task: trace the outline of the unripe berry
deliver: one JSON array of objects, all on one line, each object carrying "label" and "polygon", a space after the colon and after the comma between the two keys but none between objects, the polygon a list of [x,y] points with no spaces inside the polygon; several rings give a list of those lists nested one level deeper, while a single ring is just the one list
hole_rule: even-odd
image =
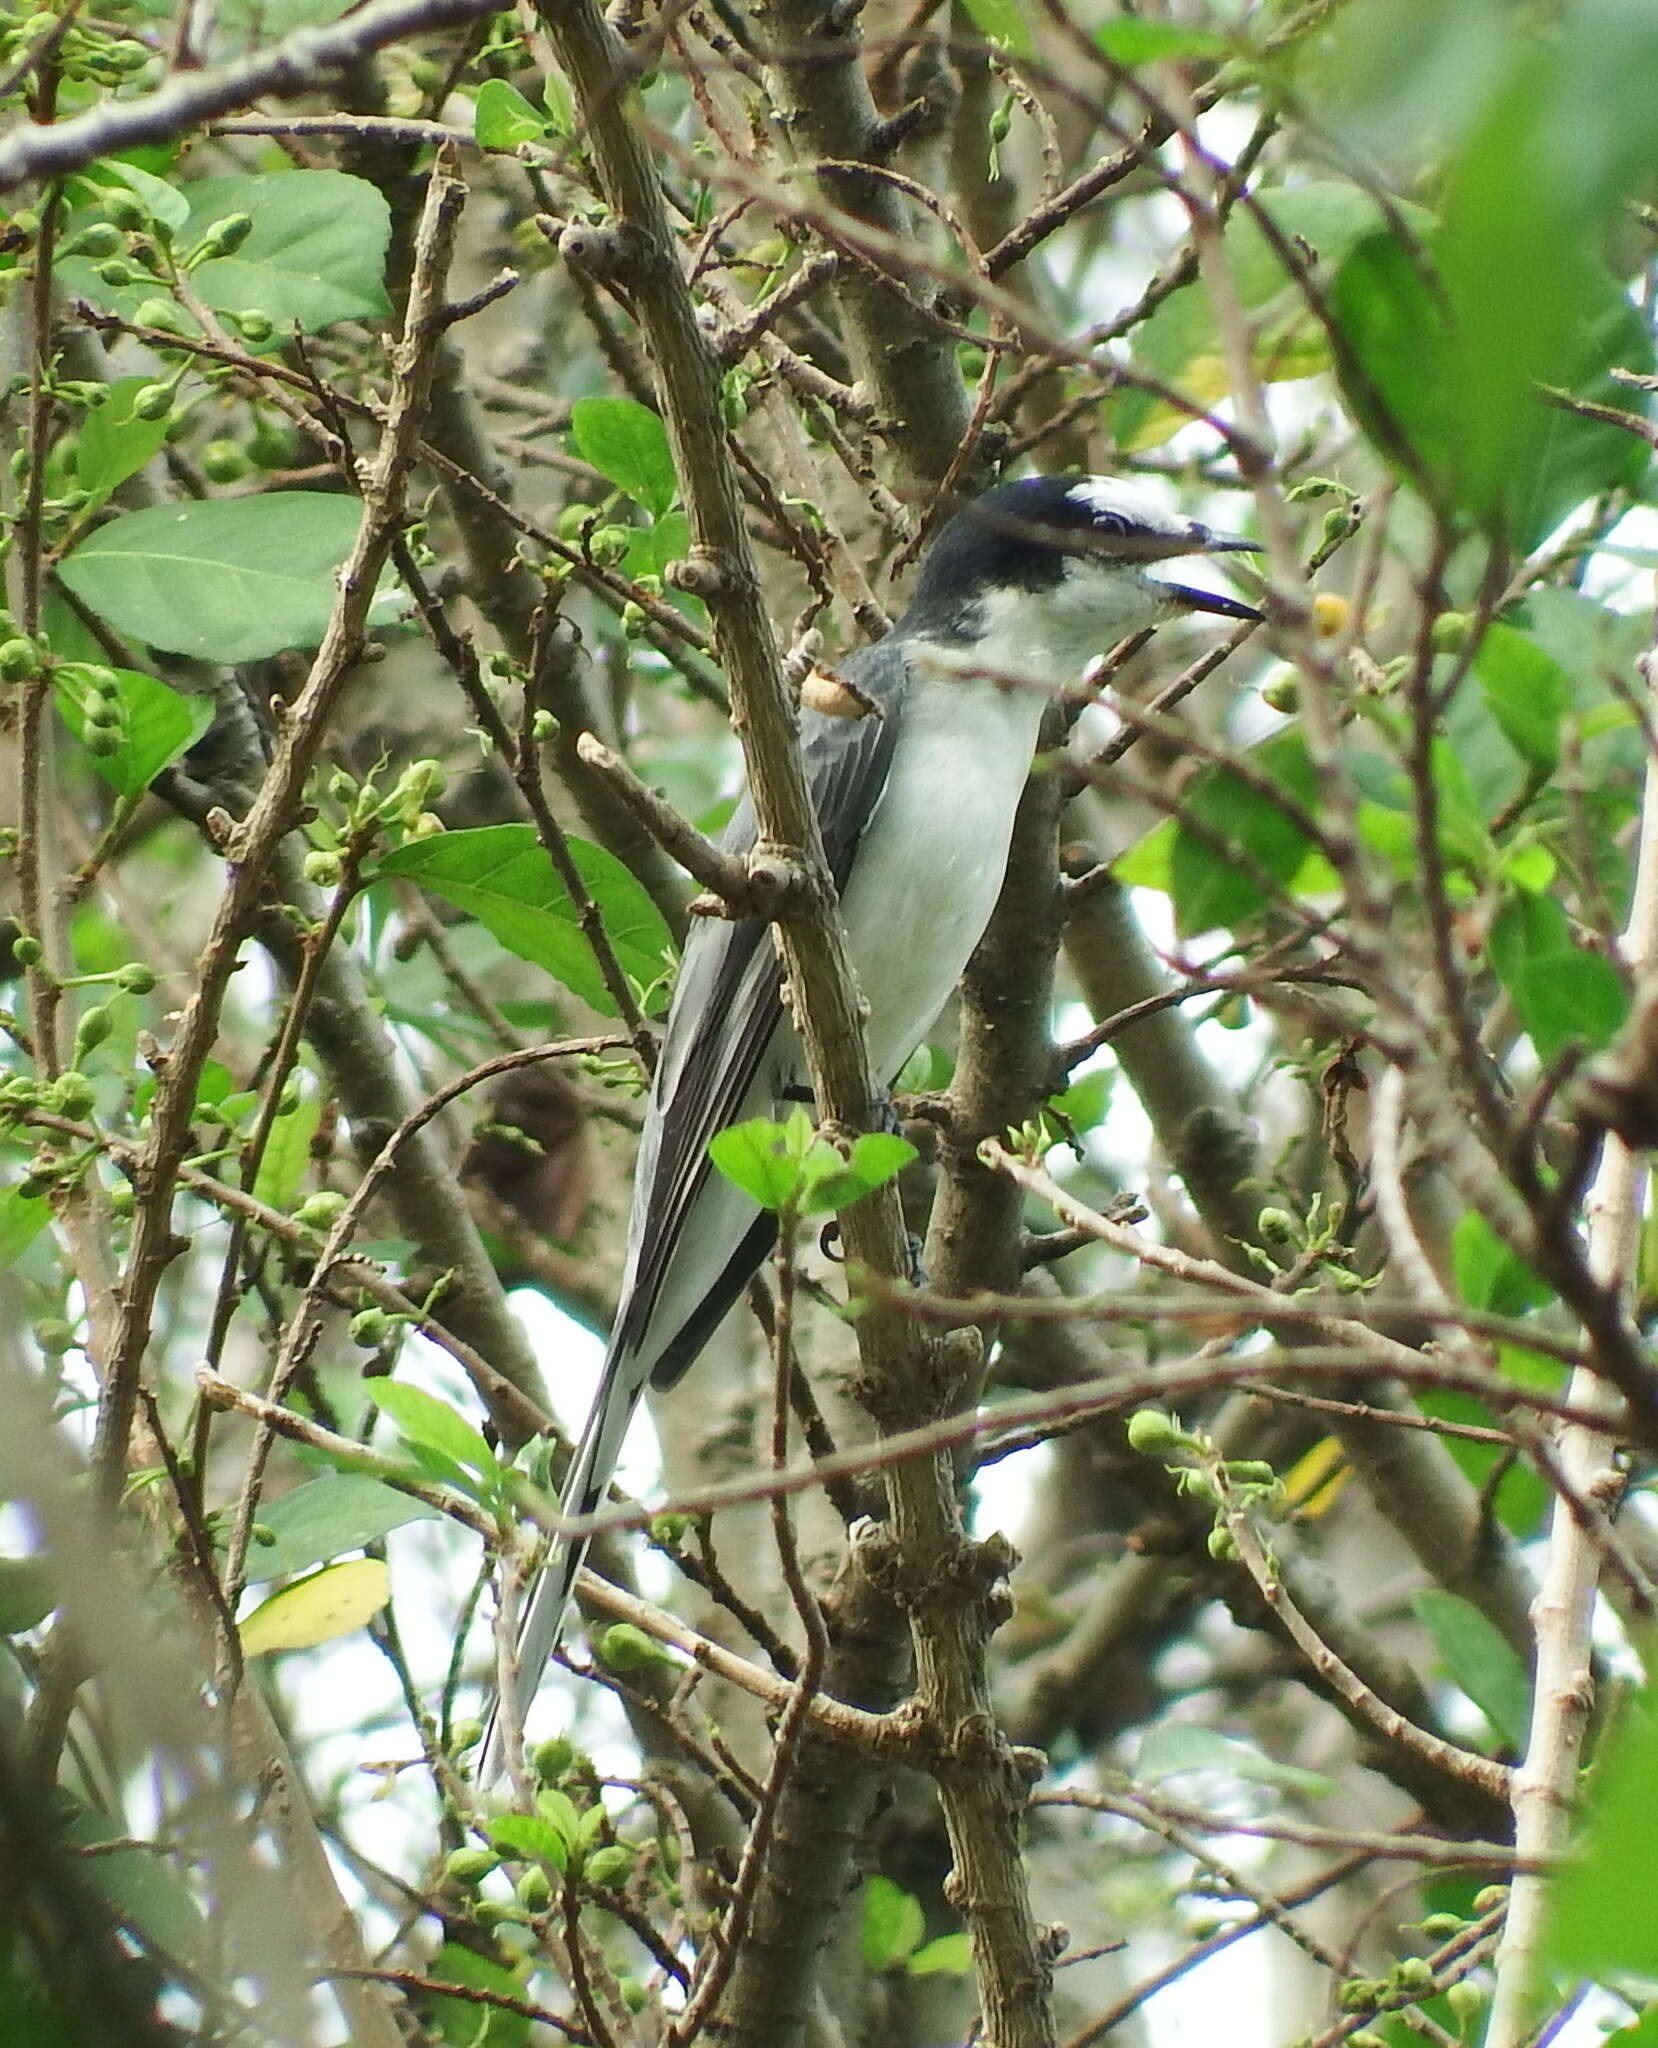
[{"label": "unripe berry", "polygon": [[1130,1418],[1125,1433],[1130,1447],[1143,1454],[1153,1455],[1183,1448],[1185,1441],[1184,1433],[1171,1417],[1155,1409],[1141,1409]]}]

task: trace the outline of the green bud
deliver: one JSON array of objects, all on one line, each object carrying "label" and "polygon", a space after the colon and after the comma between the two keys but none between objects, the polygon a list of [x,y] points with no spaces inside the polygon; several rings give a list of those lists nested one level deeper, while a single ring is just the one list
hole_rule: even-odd
[{"label": "green bud", "polygon": [[478,1899],[469,1908],[473,1922],[486,1933],[508,1924],[521,1924],[523,1917],[522,1910],[515,1905],[510,1906],[491,1899]]},{"label": "green bud", "polygon": [[96,1005],[85,1012],[78,1024],[75,1041],[75,1062],[78,1066],[82,1056],[105,1042],[111,1035],[113,1028],[113,1017],[108,1005]]},{"label": "green bud", "polygon": [[295,1222],[320,1230],[326,1230],[332,1226],[346,1206],[347,1198],[343,1193],[331,1190],[319,1190],[306,1197],[292,1213]]},{"label": "green bud", "polygon": [[1419,1957],[1403,1957],[1393,1965],[1392,1978],[1399,1988],[1415,1993],[1427,1993],[1434,1989],[1434,1973],[1426,1960]]},{"label": "green bud", "polygon": [[119,731],[102,724],[89,724],[83,734],[82,742],[87,752],[95,758],[110,759],[121,751],[123,742]]},{"label": "green bud", "polygon": [[1436,653],[1454,654],[1465,648],[1471,636],[1473,621],[1468,613],[1451,611],[1440,614],[1435,619],[1430,630],[1430,644]]},{"label": "green bud", "polygon": [[349,1328],[352,1341],[365,1348],[377,1348],[392,1334],[394,1325],[391,1317],[379,1308],[369,1308],[358,1313],[352,1317]]},{"label": "green bud", "polygon": [[636,637],[643,633],[648,623],[647,615],[643,607],[632,600],[624,605],[621,615],[621,625],[623,633],[630,637]]},{"label": "green bud", "polygon": [[331,851],[317,849],[307,854],[304,859],[302,869],[305,879],[319,888],[332,888],[341,880],[342,866],[338,855]]},{"label": "green bud", "polygon": [[13,957],[18,964],[26,968],[39,965],[44,957],[44,950],[41,940],[30,935],[24,934],[13,940],[12,947]]},{"label": "green bud", "polygon": [[573,1744],[565,1737],[551,1737],[538,1744],[531,1753],[530,1762],[539,1781],[543,1784],[556,1784],[566,1776],[577,1760],[577,1752]]},{"label": "green bud", "polygon": [[1279,1207],[1265,1207],[1258,1214],[1257,1227],[1260,1236],[1266,1243],[1287,1244],[1295,1240],[1297,1229],[1296,1219],[1287,1211]]},{"label": "green bud", "polygon": [[515,1887],[515,1894],[520,1904],[532,1913],[544,1911],[551,1903],[551,1884],[547,1872],[538,1865],[532,1865],[521,1874]]},{"label": "green bud", "polygon": [[140,996],[150,994],[156,986],[157,977],[148,966],[136,962],[125,965],[116,974],[116,985],[129,994]]},{"label": "green bud", "polygon": [[442,819],[436,814],[430,811],[422,811],[408,829],[410,838],[417,840],[424,840],[441,834],[447,829]]},{"label": "green bud", "polygon": [[1477,1893],[1472,1902],[1472,1910],[1475,1917],[1482,1917],[1505,1905],[1509,1895],[1509,1887],[1505,1885],[1490,1885]]},{"label": "green bud", "polygon": [[150,225],[151,217],[148,208],[129,190],[109,192],[104,199],[103,207],[107,220],[119,229],[130,233],[145,229]]},{"label": "green bud", "polygon": [[112,1214],[121,1219],[128,1219],[135,1213],[136,1201],[135,1191],[129,1183],[123,1181],[114,1186],[109,1193],[109,1206]]},{"label": "green bud", "polygon": [[627,528],[615,525],[599,527],[592,535],[588,545],[590,559],[602,566],[611,566],[620,561],[627,552],[632,538]]},{"label": "green bud", "polygon": [[1300,680],[1297,671],[1288,664],[1282,664],[1271,671],[1261,687],[1262,701],[1270,708],[1282,714],[1292,714],[1300,708]]},{"label": "green bud", "polygon": [[[140,388],[134,396],[132,404],[132,414],[135,419],[153,422],[165,419],[172,409],[174,401],[174,388],[171,384],[151,383]],[[146,324],[161,324],[152,320]]]},{"label": "green bud", "polygon": [[1277,1476],[1273,1468],[1269,1463],[1259,1460],[1230,1460],[1225,1463],[1226,1474],[1234,1483],[1249,1486],[1271,1486],[1276,1484]]},{"label": "green bud", "polygon": [[131,75],[143,69],[150,61],[152,53],[144,43],[132,39],[119,39],[110,44],[104,52],[105,61],[120,74]]},{"label": "green bud", "polygon": [[573,543],[579,540],[582,527],[593,515],[594,507],[573,501],[564,505],[559,511],[554,529],[560,539]]},{"label": "green bud", "polygon": [[1131,1416],[1126,1428],[1126,1437],[1131,1448],[1142,1454],[1155,1455],[1186,1448],[1186,1434],[1173,1418],[1156,1409],[1141,1409]]},{"label": "green bud", "polygon": [[39,651],[31,639],[20,636],[0,643],[0,678],[11,683],[32,679],[40,672],[41,660]]},{"label": "green bud", "polygon": [[599,1849],[588,1856],[583,1865],[583,1875],[596,1887],[610,1889],[623,1887],[632,1874],[636,1859],[635,1851],[629,1846],[617,1844]]},{"label": "green bud", "polygon": [[1341,2010],[1348,2012],[1364,2011],[1374,2007],[1380,1997],[1385,1994],[1387,1986],[1379,1980],[1357,1978],[1344,1981],[1339,1990],[1339,2003]]},{"label": "green bud", "polygon": [[1486,1992],[1472,1979],[1460,1979],[1445,1988],[1442,1994],[1456,2021],[1460,2032],[1468,2033],[1483,2013],[1488,2002]]},{"label": "green bud", "polygon": [[1012,124],[1012,110],[1005,104],[998,107],[992,114],[989,121],[989,133],[992,141],[999,144],[1007,139],[1011,132]]},{"label": "green bud", "polygon": [[119,257],[98,263],[95,273],[101,282],[112,288],[126,287],[138,282],[142,274],[131,263]]},{"label": "green bud", "polygon": [[251,216],[243,211],[222,217],[207,228],[193,253],[197,260],[207,257],[220,257],[230,255],[242,246],[252,231],[254,224]]},{"label": "green bud", "polygon": [[[137,324],[173,333],[185,332],[185,317],[172,299],[154,296],[145,300],[137,307],[134,317]],[[159,413],[137,415],[149,418],[161,417]],[[135,401],[134,412],[138,414],[138,407]]]},{"label": "green bud", "polygon": [[60,1358],[75,1347],[75,1337],[71,1324],[60,1318],[45,1318],[35,1324],[33,1333],[36,1343],[45,1355]]},{"label": "green bud", "polygon": [[253,466],[244,448],[237,442],[227,439],[217,439],[208,443],[201,451],[200,461],[203,472],[213,482],[223,484],[236,482],[246,475]]},{"label": "green bud", "polygon": [[1460,1933],[1467,1924],[1459,1915],[1446,1912],[1430,1914],[1417,1924],[1420,1932],[1435,1940],[1442,1941]]},{"label": "green bud", "polygon": [[1208,1531],[1206,1538],[1206,1548],[1209,1556],[1216,1561],[1230,1561],[1237,1558],[1238,1552],[1235,1540],[1230,1529],[1224,1525],[1218,1524]]},{"label": "green bud", "polygon": [[84,228],[65,244],[65,253],[100,259],[118,255],[125,246],[124,236],[112,222],[97,221]]},{"label": "green bud", "polygon": [[92,696],[83,708],[83,719],[87,728],[100,727],[119,731],[126,723],[125,708],[119,698],[98,694]]},{"label": "green bud", "polygon": [[451,1731],[449,1747],[452,1754],[460,1756],[483,1740],[484,1726],[480,1719],[470,1718],[455,1723]]},{"label": "green bud", "polygon": [[631,1624],[617,1623],[605,1629],[594,1644],[600,1662],[609,1668],[621,1672],[641,1670],[654,1666],[673,1665],[675,1661],[645,1632]]},{"label": "green bud", "polygon": [[47,1103],[56,1113],[73,1120],[83,1119],[90,1114],[94,1104],[94,1096],[91,1084],[85,1075],[77,1070],[71,1068],[57,1077],[46,1092]]},{"label": "green bud", "polygon": [[445,1868],[448,1878],[465,1887],[473,1887],[499,1867],[501,1860],[497,1852],[486,1847],[475,1846],[456,1849],[446,1859]]},{"label": "green bud", "polygon": [[251,344],[258,345],[268,341],[274,332],[274,324],[268,315],[255,309],[249,309],[235,316],[237,325],[245,340]]}]

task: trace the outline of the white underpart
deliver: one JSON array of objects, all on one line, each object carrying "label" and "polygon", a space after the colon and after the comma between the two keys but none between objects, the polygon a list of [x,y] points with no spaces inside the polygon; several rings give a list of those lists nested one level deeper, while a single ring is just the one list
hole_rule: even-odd
[{"label": "white underpart", "polygon": [[[907,649],[915,678],[903,702],[902,725],[887,778],[861,839],[842,905],[850,954],[867,1012],[866,1033],[873,1078],[886,1088],[924,1037],[955,989],[989,920],[1004,878],[1013,825],[1045,710],[1057,691],[1074,682],[1094,656],[1168,615],[1169,599],[1140,571],[1077,559],[1051,593],[996,591],[985,597],[973,650],[916,642]],[[663,1279],[637,1363],[646,1371],[695,1310],[740,1244],[758,1211],[723,1177],[711,1175],[688,1218]],[[736,1121],[772,1114],[810,1079],[793,1024],[784,1019]]]}]

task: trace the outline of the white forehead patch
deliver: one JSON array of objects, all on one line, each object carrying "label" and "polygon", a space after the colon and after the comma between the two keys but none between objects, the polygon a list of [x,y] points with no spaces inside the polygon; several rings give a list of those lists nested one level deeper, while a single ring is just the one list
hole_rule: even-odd
[{"label": "white forehead patch", "polygon": [[1077,480],[1066,493],[1071,500],[1098,516],[1119,516],[1152,533],[1183,538],[1190,530],[1191,521],[1173,515],[1138,485],[1102,477],[1088,477]]}]

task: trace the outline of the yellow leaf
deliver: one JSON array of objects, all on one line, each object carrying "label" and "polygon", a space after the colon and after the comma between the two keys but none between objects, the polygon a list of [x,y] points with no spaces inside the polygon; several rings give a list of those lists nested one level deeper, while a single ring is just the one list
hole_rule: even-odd
[{"label": "yellow leaf", "polygon": [[269,1597],[242,1622],[239,1629],[244,1656],[253,1657],[282,1650],[308,1648],[361,1628],[389,1600],[389,1574],[383,1560],[364,1558],[333,1565]]},{"label": "yellow leaf", "polygon": [[1325,1438],[1308,1451],[1285,1477],[1285,1488],[1291,1504],[1299,1515],[1308,1518],[1321,1517],[1332,1507],[1351,1476],[1339,1444],[1332,1438]]}]

